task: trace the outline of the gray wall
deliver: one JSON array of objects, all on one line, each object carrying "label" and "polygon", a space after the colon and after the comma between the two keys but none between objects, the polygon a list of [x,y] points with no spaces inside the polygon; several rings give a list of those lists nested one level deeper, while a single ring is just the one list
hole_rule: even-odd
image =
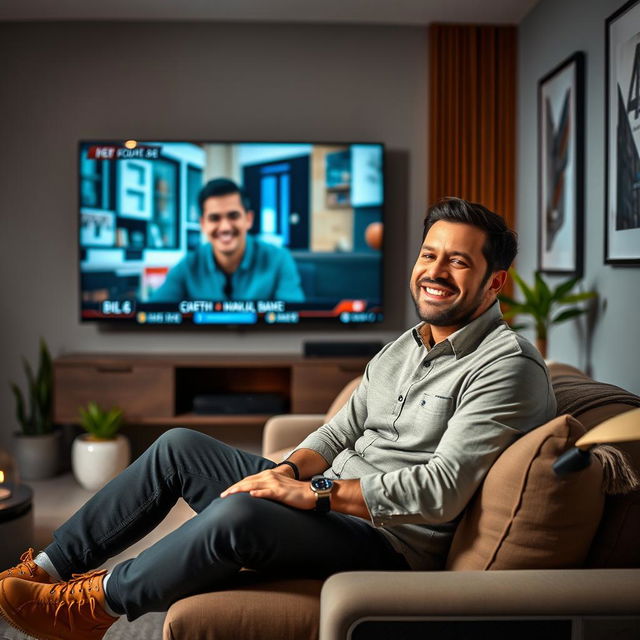
[{"label": "gray wall", "polygon": [[604,264],[604,243],[605,169],[604,126],[605,20],[623,4],[623,0],[543,0],[522,22],[519,29],[518,186],[518,228],[522,246],[517,265],[520,272],[530,280],[537,264],[536,242],[537,234],[537,81],[577,50],[585,51],[586,57],[585,115],[585,261],[584,286],[597,290],[600,299],[595,317],[588,322],[583,318],[554,328],[550,335],[550,358],[569,363],[588,370],[598,379],[619,385],[640,394],[640,332],[638,328],[640,313],[640,267],[614,267]]},{"label": "gray wall", "polygon": [[380,330],[366,333],[340,330],[312,335],[313,339],[391,338],[414,319],[406,284],[419,239],[418,231],[426,198],[426,30],[422,28],[329,26],[112,23],[8,24],[0,24],[0,241],[2,357],[0,361],[0,444],[6,443],[15,424],[7,379],[23,379],[20,356],[36,357],[38,336],[45,336],[54,355],[76,351],[109,352],[300,352],[304,332],[177,332],[107,331],[78,323],[76,142],[80,139],[136,138],[373,140],[386,142],[389,152],[386,288],[388,319]]}]

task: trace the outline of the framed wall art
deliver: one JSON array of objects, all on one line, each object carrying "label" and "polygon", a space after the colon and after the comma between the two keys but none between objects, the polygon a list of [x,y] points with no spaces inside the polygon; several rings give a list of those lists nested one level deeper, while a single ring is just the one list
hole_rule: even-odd
[{"label": "framed wall art", "polygon": [[561,63],[538,82],[538,149],[539,153],[538,246],[538,267],[541,272],[582,276],[583,258],[583,225],[584,101],[584,53],[577,52]]},{"label": "framed wall art", "polygon": [[640,0],[631,0],[606,20],[605,32],[606,48],[605,113],[606,149],[605,247],[605,262],[611,264],[640,264]]}]

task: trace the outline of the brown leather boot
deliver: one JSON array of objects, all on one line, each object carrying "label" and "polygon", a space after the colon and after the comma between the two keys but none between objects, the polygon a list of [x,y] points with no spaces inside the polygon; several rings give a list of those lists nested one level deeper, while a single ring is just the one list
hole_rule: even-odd
[{"label": "brown leather boot", "polygon": [[14,578],[7,578],[0,582],[0,614],[13,626],[23,632],[42,640],[100,640],[109,628],[118,618],[110,615],[105,611],[105,597],[102,580],[108,571],[102,570],[83,574],[75,574],[70,581],[51,584],[42,584]]},{"label": "brown leather boot", "polygon": [[43,569],[34,562],[34,548],[30,548],[20,556],[20,563],[4,571],[0,572],[0,581],[8,577],[12,577],[39,583],[52,583],[56,581]]}]

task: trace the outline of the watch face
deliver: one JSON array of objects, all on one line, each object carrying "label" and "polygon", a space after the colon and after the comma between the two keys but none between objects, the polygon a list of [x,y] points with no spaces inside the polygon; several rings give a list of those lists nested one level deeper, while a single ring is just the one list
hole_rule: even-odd
[{"label": "watch face", "polygon": [[323,491],[330,490],[333,486],[333,480],[329,478],[322,476],[314,476],[311,480],[311,485],[313,489],[319,491]]}]

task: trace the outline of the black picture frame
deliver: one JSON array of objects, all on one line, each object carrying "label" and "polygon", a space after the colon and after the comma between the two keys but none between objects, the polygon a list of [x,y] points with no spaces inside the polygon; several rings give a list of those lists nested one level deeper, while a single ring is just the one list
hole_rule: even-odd
[{"label": "black picture frame", "polygon": [[544,76],[538,83],[538,270],[545,273],[571,275],[581,278],[583,270],[584,170],[584,86],[585,56],[583,52],[575,52]]},{"label": "black picture frame", "polygon": [[640,265],[640,190],[637,186],[640,170],[640,0],[630,0],[605,20],[605,183],[604,248],[605,264],[620,265]]}]

